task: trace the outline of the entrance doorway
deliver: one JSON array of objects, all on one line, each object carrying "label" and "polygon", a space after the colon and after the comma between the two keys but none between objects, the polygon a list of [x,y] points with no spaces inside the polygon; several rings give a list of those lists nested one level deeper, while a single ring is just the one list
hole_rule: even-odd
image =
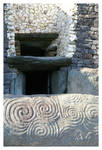
[{"label": "entrance doorway", "polygon": [[47,71],[34,71],[32,72],[26,72],[25,75],[25,93],[26,95],[39,94],[50,94],[50,85],[49,76],[49,72]]}]

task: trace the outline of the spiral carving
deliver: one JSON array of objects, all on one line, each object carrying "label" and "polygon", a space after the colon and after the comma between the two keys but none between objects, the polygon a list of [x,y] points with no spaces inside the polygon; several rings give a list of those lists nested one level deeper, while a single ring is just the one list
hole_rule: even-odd
[{"label": "spiral carving", "polygon": [[87,104],[85,107],[84,111],[85,115],[84,123],[86,128],[90,129],[90,127],[91,129],[93,125],[93,129],[95,127],[98,121],[98,116],[97,118],[98,114],[98,111],[97,104]]},{"label": "spiral carving", "polygon": [[78,104],[82,102],[83,100],[81,95],[80,94],[76,95],[74,94],[69,98],[68,102],[71,103]]},{"label": "spiral carving", "polygon": [[64,100],[69,103],[79,104],[82,103],[83,99],[81,94],[75,95],[77,94],[72,94],[74,95],[67,95]]},{"label": "spiral carving", "polygon": [[63,118],[65,118],[65,119],[70,121],[71,122],[71,126],[81,124],[83,120],[83,114],[80,110],[79,112],[75,107],[70,105],[71,106],[64,107],[63,110]]},{"label": "spiral carving", "polygon": [[[79,95],[72,95],[68,94],[69,95],[56,96],[43,97],[45,96],[38,97],[38,96],[32,97],[34,96],[15,98],[6,98],[4,102],[4,122],[5,126],[9,132],[10,135],[22,135],[22,134],[34,137],[36,140],[36,137],[41,138],[54,137],[58,137],[58,139],[60,139],[67,136],[70,143],[70,139],[73,139],[73,143],[80,143],[80,141],[87,140],[87,138],[89,143],[93,135],[97,138],[98,136],[98,125],[97,127],[98,122],[97,99],[90,96],[87,97],[83,95],[82,94],[83,98],[82,100],[80,93]],[[8,134],[8,132],[5,133]]]},{"label": "spiral carving", "polygon": [[57,123],[48,123],[40,122],[42,121],[38,119],[36,120],[33,122],[32,122],[27,131],[27,134],[30,135],[35,135],[41,137],[45,137],[52,136],[57,137],[59,133],[59,128]]},{"label": "spiral carving", "polygon": [[35,112],[30,102],[28,102],[30,101],[26,99],[22,101],[18,99],[12,99],[10,100],[6,100],[4,104],[4,114],[5,118],[4,122],[6,126],[11,128],[12,129],[13,129],[16,134],[24,134],[26,132],[29,125],[34,119],[35,117]]},{"label": "spiral carving", "polygon": [[36,98],[35,98],[33,102],[33,105],[35,110],[37,114],[37,117],[46,121],[51,121],[49,122],[56,120],[59,116],[59,106],[57,100],[58,99],[55,99],[51,97],[52,98],[46,98],[48,97],[44,98],[46,97],[42,98],[44,97],[40,98],[42,97],[38,98],[40,97]]}]

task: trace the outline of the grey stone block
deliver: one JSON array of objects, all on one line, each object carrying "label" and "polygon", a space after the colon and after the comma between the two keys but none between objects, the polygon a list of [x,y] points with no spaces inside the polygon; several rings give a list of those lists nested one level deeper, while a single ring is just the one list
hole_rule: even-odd
[{"label": "grey stone block", "polygon": [[66,67],[62,67],[64,68],[61,68],[57,71],[52,72],[51,77],[51,93],[53,94],[57,94],[66,93],[67,85],[68,70],[68,68]]},{"label": "grey stone block", "polygon": [[69,71],[68,76],[68,91],[66,92],[70,93],[74,93],[89,94],[98,95],[98,69],[86,68],[83,68],[79,69],[73,69]]},{"label": "grey stone block", "polygon": [[10,69],[7,63],[4,63],[4,72],[7,73],[12,73],[13,71],[13,69],[11,67]]},{"label": "grey stone block", "polygon": [[27,56],[11,56],[13,57],[9,57],[8,56],[7,61],[10,66],[15,68],[21,71],[25,71],[40,70],[55,70],[56,68],[63,67],[70,65],[72,62],[71,58],[67,57],[58,56],[54,57],[43,57]]},{"label": "grey stone block", "polygon": [[7,80],[10,80],[8,81],[12,80],[12,73],[6,73],[4,74],[4,78],[5,82]]},{"label": "grey stone block", "polygon": [[4,94],[8,94],[10,92],[9,89],[9,87],[8,89],[6,85],[6,88],[4,85]]},{"label": "grey stone block", "polygon": [[11,82],[10,93],[16,95],[20,95],[24,94],[24,91],[25,87],[24,89],[25,83],[25,76],[21,73],[15,76],[15,77]]}]

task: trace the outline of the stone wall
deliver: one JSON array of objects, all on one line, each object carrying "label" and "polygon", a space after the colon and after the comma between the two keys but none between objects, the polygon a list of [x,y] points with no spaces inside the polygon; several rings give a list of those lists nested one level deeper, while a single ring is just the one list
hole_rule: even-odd
[{"label": "stone wall", "polygon": [[[62,9],[60,5],[61,4],[6,4],[5,9],[5,21],[7,24],[7,34],[9,41],[8,45],[9,44],[7,52],[8,52],[8,56],[12,55],[16,55],[15,48],[15,33],[40,33],[38,32],[47,33],[56,32],[60,35],[59,36],[56,40],[51,43],[57,43],[57,55],[69,57],[73,57],[73,67],[92,67],[94,68],[98,66],[98,5],[96,4],[74,4],[73,8],[68,12],[67,11]],[[16,42],[16,47],[20,48],[19,43]]]},{"label": "stone wall", "polygon": [[[8,27],[10,31],[10,33],[9,35],[14,37],[15,33],[37,33],[41,32],[42,33],[49,33],[56,32],[60,35],[59,36],[57,40],[52,42],[53,43],[51,44],[56,43],[58,47],[57,54],[57,55],[64,56],[72,57],[73,53],[75,50],[75,45],[70,44],[72,43],[72,42],[76,37],[74,31],[72,32],[69,31],[74,29],[74,21],[70,15],[66,12],[60,8],[60,3],[59,5],[53,4],[12,4],[7,4],[6,7],[6,14],[5,16],[7,24],[8,22]],[[9,43],[8,55],[16,55],[16,52],[15,52],[10,49],[15,48],[15,43],[11,46]],[[77,9],[76,4],[74,7],[74,11],[78,10]],[[12,39],[9,39],[10,43],[12,43],[11,40]],[[72,10],[71,13],[73,12],[74,13]],[[12,31],[12,35],[11,33]],[[70,33],[70,37],[69,35]]]},{"label": "stone wall", "polygon": [[[8,24],[10,24],[6,22],[9,22],[5,19],[7,18],[4,18],[4,94],[10,93],[10,90],[11,82],[16,76],[16,71],[13,69],[9,68],[9,67],[6,60],[7,56],[7,51],[11,49],[9,49],[10,43],[9,42],[13,40],[13,43],[14,41],[13,37],[9,36],[11,37],[8,36],[8,31],[10,35],[9,26]],[[4,11],[5,9],[4,14],[5,15],[6,15],[5,12],[7,7],[6,6],[5,4],[4,6]]]},{"label": "stone wall", "polygon": [[75,29],[77,38],[75,42],[76,44],[76,51],[73,56],[73,63],[72,67],[82,67],[97,68],[98,66],[98,5],[96,4],[77,4],[77,11],[74,15],[74,18],[76,18],[77,22]]},{"label": "stone wall", "polygon": [[[4,23],[4,42],[5,44],[4,44],[4,93],[9,93],[9,90],[8,87],[10,83],[10,80],[8,82],[7,77],[9,72],[9,68],[6,62],[6,57],[7,57],[8,39],[7,39],[7,25]],[[9,82],[9,83],[8,83]]]},{"label": "stone wall", "polygon": [[[19,41],[15,41],[15,33],[52,33],[57,32],[59,35],[57,39],[53,41],[52,41],[51,45],[56,44],[57,46],[57,56],[61,56],[70,57],[72,58],[72,64],[69,68],[76,68],[76,69],[81,67],[96,68],[98,67],[98,5],[96,4],[75,4],[71,7],[69,11],[68,10],[64,10],[61,6],[61,4],[9,4],[9,3],[4,5],[4,20],[6,27],[6,29],[4,25],[5,38],[7,35],[7,41],[8,42],[4,41],[4,47],[6,44],[6,47],[4,51],[4,55],[11,56],[20,55],[20,45]],[[17,71],[15,71],[9,68],[7,64],[5,62],[4,68],[6,68],[4,76],[6,93],[10,93],[10,88],[11,80],[17,77]]]},{"label": "stone wall", "polygon": [[9,56],[14,55],[12,56],[16,55],[15,48],[15,35],[14,20],[13,15],[14,13],[12,8],[13,4],[7,4],[9,3],[5,4],[4,5],[4,20],[6,25],[7,23],[7,31],[8,45],[7,52],[7,56]]}]

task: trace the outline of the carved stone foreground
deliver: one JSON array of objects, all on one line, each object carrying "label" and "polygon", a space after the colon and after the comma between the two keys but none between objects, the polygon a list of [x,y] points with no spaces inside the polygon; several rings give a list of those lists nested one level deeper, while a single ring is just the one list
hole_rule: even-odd
[{"label": "carved stone foreground", "polygon": [[98,96],[89,95],[83,94],[65,94],[61,95],[50,95],[24,96],[18,97],[10,96],[6,96],[4,100],[4,145],[7,146],[42,146],[93,146],[97,146],[98,144]]}]

